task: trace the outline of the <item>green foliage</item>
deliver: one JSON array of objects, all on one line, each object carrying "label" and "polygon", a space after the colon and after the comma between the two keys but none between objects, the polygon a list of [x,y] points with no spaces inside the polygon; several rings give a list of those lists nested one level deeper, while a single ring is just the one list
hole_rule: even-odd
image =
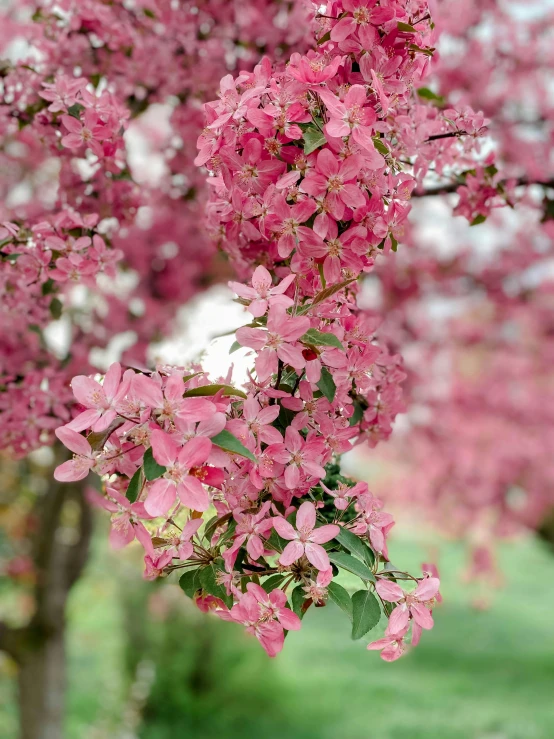
[{"label": "green foliage", "polygon": [[142,470],[140,467],[134,474],[132,478],[126,491],[126,496],[128,500],[132,503],[136,501],[141,489],[142,485]]},{"label": "green foliage", "polygon": [[325,145],[327,142],[325,135],[317,128],[315,126],[307,128],[304,132],[304,153],[308,155]]},{"label": "green foliage", "polygon": [[330,552],[329,555],[330,561],[340,568],[344,569],[353,574],[368,582],[375,582],[375,577],[368,567],[359,560],[344,552]]},{"label": "green foliage", "polygon": [[336,392],[336,386],[332,375],[326,367],[322,367],[321,373],[321,377],[317,385],[319,389],[329,402],[333,402]]},{"label": "green foliage", "polygon": [[301,342],[316,346],[328,346],[340,349],[344,351],[344,347],[338,338],[334,334],[330,333],[322,332],[312,328],[310,328],[300,339]]},{"label": "green foliage", "polygon": [[157,463],[153,456],[152,448],[148,448],[144,454],[143,466],[144,468],[144,474],[147,481],[152,481],[162,476],[165,472],[167,468]]},{"label": "green foliage", "polygon": [[254,462],[257,462],[256,457],[230,432],[225,429],[211,438],[212,443],[224,450],[230,453],[239,455],[247,458]]},{"label": "green foliage", "polygon": [[356,640],[359,639],[376,626],[380,619],[381,613],[378,601],[374,594],[368,590],[360,590],[353,594],[352,599],[353,612],[352,621],[352,639]]},{"label": "green foliage", "polygon": [[345,612],[352,621],[353,615],[353,607],[352,600],[347,590],[335,581],[334,580],[329,584],[328,589],[329,599]]}]

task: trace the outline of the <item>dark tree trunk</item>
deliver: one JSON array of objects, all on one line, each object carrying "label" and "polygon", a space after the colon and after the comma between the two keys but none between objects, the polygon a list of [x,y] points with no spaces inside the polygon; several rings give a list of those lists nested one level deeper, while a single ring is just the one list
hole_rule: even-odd
[{"label": "dark tree trunk", "polygon": [[[0,625],[0,648],[11,655],[18,667],[20,726],[20,739],[63,739],[63,727],[65,695],[65,613],[69,592],[80,575],[87,560],[92,524],[92,514],[84,497],[84,483],[59,483],[52,481],[47,493],[39,498],[34,510],[34,525],[32,537],[32,555],[36,571],[35,612],[29,624],[23,628],[15,629]],[[57,448],[57,462],[63,461],[66,451]]]},{"label": "dark tree trunk", "polygon": [[21,739],[62,739],[65,701],[65,638],[64,629],[62,628],[48,637],[38,639],[36,647],[28,649],[20,661],[18,679],[19,689],[20,735]]}]

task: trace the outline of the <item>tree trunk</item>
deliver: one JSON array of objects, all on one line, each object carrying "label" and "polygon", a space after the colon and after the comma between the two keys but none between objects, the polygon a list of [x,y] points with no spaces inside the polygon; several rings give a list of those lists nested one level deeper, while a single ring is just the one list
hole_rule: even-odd
[{"label": "tree trunk", "polygon": [[[36,585],[34,589],[35,610],[29,625],[15,629],[0,623],[0,648],[10,654],[18,666],[20,729],[20,739],[63,739],[63,729],[65,694],[65,615],[68,596],[72,587],[82,572],[87,559],[92,526],[92,515],[85,498],[83,482],[71,483],[60,483],[53,481],[46,494],[38,499],[33,512],[32,553],[36,576]],[[67,451],[57,447],[56,460],[58,464],[66,459]]]},{"label": "tree trunk", "polygon": [[20,661],[18,679],[19,687],[20,739],[63,739],[63,729],[65,694],[65,636],[63,626],[54,634],[39,639],[36,648],[27,651]]}]

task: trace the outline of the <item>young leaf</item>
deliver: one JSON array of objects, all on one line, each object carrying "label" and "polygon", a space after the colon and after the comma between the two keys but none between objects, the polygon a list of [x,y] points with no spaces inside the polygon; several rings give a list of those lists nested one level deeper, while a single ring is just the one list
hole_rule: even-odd
[{"label": "young leaf", "polygon": [[304,152],[307,156],[314,151],[325,145],[327,141],[323,133],[318,129],[314,127],[310,127],[304,131]]},{"label": "young leaf", "polygon": [[328,587],[329,598],[345,612],[352,621],[353,613],[353,607],[351,598],[348,592],[340,585],[332,580]]},{"label": "young leaf", "polygon": [[411,33],[417,33],[417,30],[411,25],[406,23],[400,22],[398,22],[397,25],[398,30],[401,31]]},{"label": "young leaf", "polygon": [[360,590],[352,596],[353,615],[352,618],[352,639],[359,639],[378,624],[381,614],[379,604],[375,596],[369,590]]},{"label": "young leaf", "polygon": [[144,467],[144,473],[146,480],[151,481],[156,479],[162,476],[167,468],[157,463],[153,456],[152,448],[145,450],[143,463]]},{"label": "young leaf", "polygon": [[194,570],[189,570],[182,575],[179,580],[179,585],[188,597],[193,598],[195,594],[201,587],[199,575],[200,569],[192,569]]},{"label": "young leaf", "polygon": [[445,101],[443,96],[438,95],[428,88],[422,87],[417,90],[418,96],[422,98],[438,104],[439,105],[443,105]]},{"label": "young leaf", "polygon": [[97,451],[102,449],[108,439],[114,431],[125,423],[125,420],[121,418],[116,418],[105,431],[99,432],[92,432],[87,436],[87,440],[94,451]]},{"label": "young leaf", "polygon": [[61,317],[63,310],[63,303],[56,297],[52,299],[52,300],[49,306],[50,313],[53,319],[57,320]]},{"label": "young leaf", "polygon": [[257,461],[256,457],[230,432],[225,429],[211,438],[211,442],[225,451],[245,457],[256,463]]},{"label": "young leaf", "polygon": [[341,527],[339,534],[335,537],[350,553],[359,557],[362,561],[366,561],[366,547],[361,539],[346,528]]},{"label": "young leaf", "polygon": [[333,378],[331,374],[327,368],[323,367],[321,373],[321,377],[317,385],[319,389],[329,402],[333,402],[336,392],[336,386]]},{"label": "young leaf", "polygon": [[233,604],[233,600],[232,596],[227,595],[225,587],[217,582],[217,570],[214,564],[210,564],[200,570],[199,578],[202,589],[204,592],[220,599],[229,607]]},{"label": "young leaf", "polygon": [[470,225],[471,226],[475,226],[479,225],[483,223],[487,220],[487,217],[481,214],[478,214],[473,220]]},{"label": "young leaf", "polygon": [[306,593],[304,592],[303,587],[300,585],[294,589],[292,593],[291,600],[292,609],[300,619],[302,619],[305,611],[303,611],[302,607],[307,597]]},{"label": "young leaf", "polygon": [[301,342],[317,346],[329,346],[338,348],[344,351],[344,347],[339,340],[334,334],[322,332],[311,327],[300,339]]},{"label": "young leaf", "polygon": [[240,349],[241,347],[241,345],[238,341],[234,341],[229,350],[229,354],[231,354]]},{"label": "young leaf", "polygon": [[364,581],[375,582],[375,576],[366,565],[350,555],[343,552],[331,552],[329,555],[330,560],[339,567],[344,569],[359,577]]},{"label": "young leaf", "polygon": [[390,151],[386,145],[381,139],[379,135],[373,137],[373,141],[375,148],[378,152],[384,156],[390,155]]},{"label": "young leaf", "polygon": [[272,592],[272,591],[280,586],[284,580],[285,576],[281,574],[276,574],[271,576],[262,583],[262,588],[268,593]]},{"label": "young leaf", "polygon": [[136,501],[141,489],[142,483],[142,468],[139,468],[134,474],[130,481],[129,485],[126,491],[126,496],[128,500],[132,503]]},{"label": "young leaf", "polygon": [[223,396],[237,396],[246,399],[246,394],[242,391],[225,384],[210,384],[187,390],[184,392],[183,397],[188,397],[211,396],[215,395],[223,389]]}]

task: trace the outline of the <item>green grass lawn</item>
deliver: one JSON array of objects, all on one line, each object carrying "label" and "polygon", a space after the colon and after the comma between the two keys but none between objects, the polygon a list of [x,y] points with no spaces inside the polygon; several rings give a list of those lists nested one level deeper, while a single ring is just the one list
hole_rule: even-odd
[{"label": "green grass lawn", "polygon": [[[458,581],[464,558],[461,547],[454,544],[443,545],[440,564],[445,602],[435,613],[436,629],[423,635],[421,646],[395,664],[386,664],[365,649],[367,639],[351,642],[347,617],[332,605],[307,612],[301,632],[289,634],[283,654],[270,661],[254,641],[243,635],[240,628],[191,611],[175,588],[166,584],[150,587],[141,583],[139,565],[118,564],[99,537],[86,577],[79,583],[71,602],[69,717],[68,739],[117,739],[139,709],[136,733],[143,739],[174,739],[186,736],[195,739],[533,739],[554,738],[554,558],[536,541],[505,545],[499,559],[508,579],[504,589],[496,593],[489,611],[471,609],[468,589]],[[416,542],[395,536],[395,564],[409,567],[426,559]],[[141,686],[131,688],[137,669],[154,676],[146,700],[128,700]],[[13,704],[0,712],[0,723],[11,728],[5,739],[15,737]],[[0,695],[8,694],[7,676],[0,680]],[[374,632],[380,636],[381,623]]]}]

